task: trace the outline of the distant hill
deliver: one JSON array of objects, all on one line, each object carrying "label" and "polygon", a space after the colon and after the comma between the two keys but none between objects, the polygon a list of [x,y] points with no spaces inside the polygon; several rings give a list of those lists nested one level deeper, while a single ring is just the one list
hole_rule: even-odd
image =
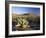
[{"label": "distant hill", "polygon": [[22,14],[13,14],[12,12],[12,16],[13,18],[20,17],[24,17],[25,18],[30,17],[34,17],[34,18],[38,16],[32,13]]}]

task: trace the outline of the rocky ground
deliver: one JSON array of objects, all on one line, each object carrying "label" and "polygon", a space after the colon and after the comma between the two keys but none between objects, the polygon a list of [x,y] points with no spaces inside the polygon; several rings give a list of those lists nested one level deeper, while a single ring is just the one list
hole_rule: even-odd
[{"label": "rocky ground", "polygon": [[15,30],[19,31],[30,30],[40,30],[40,25],[38,24],[34,24],[32,23],[31,25],[26,28],[25,29],[21,27],[17,27],[16,29],[15,25],[12,29],[12,31],[17,31]]}]

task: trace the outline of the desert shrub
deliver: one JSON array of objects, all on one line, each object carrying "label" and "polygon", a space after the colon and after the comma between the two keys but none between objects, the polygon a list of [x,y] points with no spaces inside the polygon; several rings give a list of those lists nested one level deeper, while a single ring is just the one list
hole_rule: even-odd
[{"label": "desert shrub", "polygon": [[40,24],[40,17],[38,16],[36,17],[28,17],[27,19],[29,23],[33,23]]}]

